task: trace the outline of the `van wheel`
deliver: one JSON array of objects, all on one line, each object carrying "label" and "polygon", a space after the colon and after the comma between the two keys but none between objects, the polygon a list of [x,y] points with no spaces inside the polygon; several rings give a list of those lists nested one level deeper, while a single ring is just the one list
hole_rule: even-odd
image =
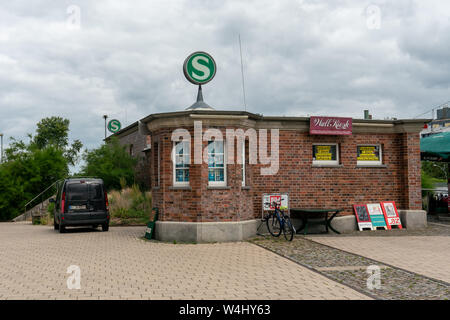
[{"label": "van wheel", "polygon": [[109,230],[109,224],[108,223],[106,224],[102,224],[102,231],[106,232],[107,231]]},{"label": "van wheel", "polygon": [[94,229],[97,229],[98,227],[98,225],[92,225],[93,230]]},{"label": "van wheel", "polygon": [[60,224],[59,225],[59,233],[65,233],[66,229],[65,226],[64,226]]},{"label": "van wheel", "polygon": [[54,220],[54,230],[59,230],[59,225],[57,224],[55,218]]}]

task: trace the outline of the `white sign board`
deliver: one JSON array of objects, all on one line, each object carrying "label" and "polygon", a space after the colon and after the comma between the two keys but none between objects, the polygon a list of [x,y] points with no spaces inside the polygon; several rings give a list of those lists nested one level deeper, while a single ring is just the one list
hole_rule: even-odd
[{"label": "white sign board", "polygon": [[[280,210],[287,211],[289,210],[289,198],[288,194],[263,194],[262,201],[263,199],[262,207],[264,212],[265,211],[270,211],[274,210],[273,203],[274,202],[275,202],[280,205]],[[270,202],[270,205],[266,204]]]}]

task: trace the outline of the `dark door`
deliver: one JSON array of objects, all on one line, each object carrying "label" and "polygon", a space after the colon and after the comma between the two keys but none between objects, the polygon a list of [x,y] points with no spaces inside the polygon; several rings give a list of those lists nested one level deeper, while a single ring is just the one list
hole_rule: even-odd
[{"label": "dark door", "polygon": [[66,206],[67,210],[66,219],[74,221],[75,220],[90,220],[89,198],[88,185],[85,183],[71,183],[66,186],[66,198],[67,204]]},{"label": "dark door", "polygon": [[106,209],[105,198],[102,184],[96,183],[88,183],[89,195],[89,207],[91,219],[106,219]]}]

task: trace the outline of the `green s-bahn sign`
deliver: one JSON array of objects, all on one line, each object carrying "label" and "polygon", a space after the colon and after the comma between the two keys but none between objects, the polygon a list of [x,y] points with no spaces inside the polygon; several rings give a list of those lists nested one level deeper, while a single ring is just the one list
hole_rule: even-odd
[{"label": "green s-bahn sign", "polygon": [[199,51],[193,53],[187,57],[185,61],[183,66],[183,70],[184,74],[188,81],[194,84],[198,85],[202,85],[207,83],[213,79],[216,73],[216,64],[213,58],[206,52]]},{"label": "green s-bahn sign", "polygon": [[114,133],[118,132],[121,128],[121,124],[118,120],[114,119],[109,121],[107,127],[110,132]]}]

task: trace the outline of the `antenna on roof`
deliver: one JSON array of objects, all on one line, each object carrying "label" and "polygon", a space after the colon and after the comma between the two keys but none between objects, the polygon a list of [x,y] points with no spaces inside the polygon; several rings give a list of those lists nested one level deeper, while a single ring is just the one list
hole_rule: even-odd
[{"label": "antenna on roof", "polygon": [[244,74],[243,65],[242,52],[241,41],[240,34],[238,35],[239,39],[240,57],[241,62],[241,66],[242,84],[243,92],[244,108],[246,112],[246,98],[245,89]]}]

